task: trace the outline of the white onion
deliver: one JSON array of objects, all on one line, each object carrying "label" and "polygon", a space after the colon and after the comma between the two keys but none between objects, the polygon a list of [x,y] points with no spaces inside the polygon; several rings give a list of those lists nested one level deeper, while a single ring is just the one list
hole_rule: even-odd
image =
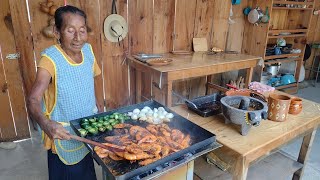
[{"label": "white onion", "polygon": [[148,109],[145,109],[145,108],[141,110],[140,113],[143,112],[143,113],[147,113],[148,111]]},{"label": "white onion", "polygon": [[170,119],[174,117],[175,116],[171,113],[168,113],[168,115],[167,113],[165,117]]},{"label": "white onion", "polygon": [[131,116],[134,114],[132,112],[128,112],[128,116],[132,117]]},{"label": "white onion", "polygon": [[136,120],[138,119],[138,116],[135,114],[134,113],[131,117],[131,119]]},{"label": "white onion", "polygon": [[153,115],[154,118],[157,118],[158,117],[158,113],[155,112]]},{"label": "white onion", "polygon": [[138,118],[145,117],[146,117],[146,114],[141,112],[138,114]]},{"label": "white onion", "polygon": [[159,106],[158,111],[160,111],[164,112],[166,110],[162,107],[160,107]]},{"label": "white onion", "polygon": [[135,114],[139,114],[140,112],[140,110],[136,108],[136,109],[133,110],[134,115]]}]

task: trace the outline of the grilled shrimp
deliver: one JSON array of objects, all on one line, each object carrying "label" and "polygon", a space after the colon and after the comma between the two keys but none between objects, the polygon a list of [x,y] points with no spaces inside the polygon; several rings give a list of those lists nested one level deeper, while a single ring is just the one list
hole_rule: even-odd
[{"label": "grilled shrimp", "polygon": [[152,163],[162,158],[160,157],[162,156],[157,155],[159,156],[157,156],[153,158],[147,159],[139,162],[139,166],[140,165],[144,166]]},{"label": "grilled shrimp", "polygon": [[147,126],[146,129],[154,135],[158,135],[159,131],[158,133],[158,127],[155,125],[151,124]]},{"label": "grilled shrimp", "polygon": [[113,127],[117,129],[126,128],[131,128],[133,125],[125,123],[119,123],[121,124],[117,124],[113,126]]},{"label": "grilled shrimp", "polygon": [[184,138],[184,134],[179,130],[177,129],[173,129],[171,132],[171,139],[176,142],[181,143]]},{"label": "grilled shrimp", "polygon": [[134,160],[138,160],[151,158],[155,155],[149,155],[148,153],[144,153],[144,152],[136,154],[132,154],[128,152],[124,152],[124,157],[125,159],[133,161]]},{"label": "grilled shrimp", "polygon": [[144,143],[148,142],[149,143],[155,142],[157,140],[156,136],[152,135],[153,134],[149,134],[147,135],[138,141],[138,144]]},{"label": "grilled shrimp", "polygon": [[117,152],[113,153],[109,153],[109,157],[114,160],[117,161],[124,160],[123,156],[123,152]]},{"label": "grilled shrimp", "polygon": [[190,143],[191,140],[190,135],[188,135],[182,140],[181,144],[183,148],[185,148],[189,147]]}]

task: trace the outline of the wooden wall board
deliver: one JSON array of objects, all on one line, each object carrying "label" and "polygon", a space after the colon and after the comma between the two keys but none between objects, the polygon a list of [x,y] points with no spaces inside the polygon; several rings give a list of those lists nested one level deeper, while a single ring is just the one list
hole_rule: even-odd
[{"label": "wooden wall board", "polygon": [[174,24],[175,2],[175,0],[157,0],[155,1],[154,2],[153,23],[153,53],[164,53],[169,52],[173,50],[173,40]]},{"label": "wooden wall board", "polygon": [[[315,28],[315,32],[313,38],[313,42],[320,42],[320,15],[317,15],[312,17],[317,17],[316,25]],[[315,1],[315,9],[320,9],[320,1]]]},{"label": "wooden wall board", "polygon": [[[203,1],[197,0],[196,7],[196,13],[194,19],[194,38],[206,38],[208,50],[212,48],[212,46],[210,46],[213,37],[212,36],[213,26],[214,12],[216,7],[214,3],[215,3],[215,0],[209,0]],[[188,93],[188,99],[192,99],[200,95],[204,95],[206,90],[205,86],[206,82],[206,77],[200,77],[198,78],[190,79],[188,83],[189,88],[186,90],[190,91]]]},{"label": "wooden wall board", "polygon": [[[0,41],[3,60],[1,63],[0,77],[1,85],[1,102],[1,116],[0,120],[1,136],[1,140],[14,140],[17,136],[16,129],[17,124],[20,131],[22,129],[21,136],[24,137],[28,137],[29,130],[25,131],[23,127],[28,128],[27,118],[26,114],[26,110],[20,107],[25,107],[24,99],[24,95],[22,90],[23,86],[21,76],[19,72],[19,64],[17,59],[11,60],[6,58],[7,54],[16,53],[16,49],[15,40],[12,32],[4,23],[4,18],[10,13],[10,5],[9,0],[4,0],[0,9],[0,16],[1,20],[0,27]],[[4,83],[7,83],[7,88],[9,89],[4,88]],[[20,127],[17,123],[22,123]]]},{"label": "wooden wall board", "polygon": [[209,47],[217,47],[223,49],[225,49],[226,45],[226,41],[228,30],[228,21],[230,10],[231,5],[231,1],[219,0],[215,0],[214,3],[214,8],[213,12],[214,12],[213,16],[212,35]]},{"label": "wooden wall board", "polygon": [[285,27],[287,20],[286,16],[287,18],[288,11],[286,10],[277,11],[279,10],[275,11],[272,11],[270,18],[270,29],[287,29],[287,27]]},{"label": "wooden wall board", "polygon": [[[7,79],[13,81],[8,85],[13,85],[11,92],[10,98],[12,102],[12,109],[15,121],[16,126],[17,138],[21,139],[30,137],[28,117],[25,104],[25,100],[30,91],[34,81],[36,72],[34,61],[33,46],[33,42],[31,34],[30,24],[28,21],[28,17],[27,6],[26,1],[21,2],[20,0],[10,0],[10,8],[12,16],[13,25],[14,31],[14,38],[17,51],[21,54],[19,60],[13,61],[12,60],[11,67],[8,67],[8,71],[11,71],[8,75]],[[20,29],[24,29],[24,31],[19,31]]]},{"label": "wooden wall board", "polygon": [[[0,108],[0,142],[3,141],[8,140],[13,137],[16,137],[15,131],[12,114],[11,113],[11,109],[10,102],[9,98],[8,91],[2,91],[6,83],[5,75],[4,69],[2,60],[0,59],[1,60],[0,65],[0,85],[1,89],[0,94],[0,103],[1,101]],[[2,51],[2,52],[6,52],[3,48]],[[1,35],[0,34],[0,39],[2,39]],[[1,22],[0,24],[0,30],[1,28]],[[0,12],[4,12],[6,11],[2,11]],[[1,47],[1,43],[0,45]]]},{"label": "wooden wall board", "polygon": [[236,22],[233,24],[229,24],[228,27],[228,32],[227,39],[226,50],[232,51],[236,51],[241,52],[243,38],[245,25],[245,21],[247,21],[247,17],[243,14],[243,9],[247,7],[247,0],[242,0],[240,5],[232,5],[233,16],[230,18]]},{"label": "wooden wall board", "polygon": [[[34,45],[33,43],[36,60],[37,62],[40,58],[40,55],[43,50],[48,47],[52,45],[57,43],[57,41],[53,38],[46,38],[41,32],[43,28],[48,26],[49,22],[48,21],[53,17],[46,14],[39,9],[39,3],[44,2],[44,0],[28,0],[29,10],[30,11],[31,27],[32,34]],[[58,7],[59,6],[63,5],[63,1],[55,1]]]},{"label": "wooden wall board", "polygon": [[[19,65],[20,63],[20,71],[23,79],[25,90],[26,95],[28,95],[31,90],[32,85],[35,78],[36,71],[34,62],[33,45],[33,40],[31,34],[30,24],[28,21],[28,17],[27,6],[26,1],[21,2],[20,0],[14,0],[10,1],[10,6],[13,24],[14,33],[14,37],[16,44],[17,52],[21,53],[20,54]],[[30,68],[25,68],[25,67],[29,67]],[[19,30],[23,29],[23,31]]]},{"label": "wooden wall board", "polygon": [[[100,4],[99,0],[93,0],[89,1],[85,0],[80,0],[79,3],[79,8],[80,8],[86,12],[87,16],[87,22],[89,29],[90,27],[91,32],[88,33],[88,41],[92,46],[95,56],[97,62],[100,68],[102,69],[101,46],[101,40],[100,35],[102,31],[102,25],[100,19],[100,7],[99,9]],[[101,75],[95,78],[95,93],[98,105],[100,106],[104,106],[104,99],[103,80],[102,75]]]},{"label": "wooden wall board", "polygon": [[[129,40],[128,36],[120,43],[112,43],[106,39],[103,33],[101,33],[102,49],[103,58],[104,74],[105,91],[106,103],[106,108],[111,109],[130,104],[132,102],[131,95],[129,90],[128,67],[124,62],[125,54],[129,51],[128,44]],[[112,12],[112,1],[103,0],[105,1],[101,1],[101,25],[104,21],[107,16],[109,16]],[[122,0],[117,2],[116,6],[118,14],[124,17],[128,23],[127,13],[128,5],[128,1]]]},{"label": "wooden wall board", "polygon": [[[147,0],[140,0],[138,1],[129,1],[128,6],[129,11],[130,15],[128,20],[130,29],[129,30],[129,43],[130,47],[129,51],[131,54],[142,53],[140,52],[147,53],[152,53],[153,49],[153,31],[154,33],[153,24],[153,11],[154,7],[153,5],[153,1]],[[150,75],[143,73],[140,80],[143,82],[142,93],[146,98],[151,98],[151,79]],[[139,81],[139,79],[136,80]]]},{"label": "wooden wall board", "polygon": [[204,1],[197,1],[196,6],[196,13],[194,19],[195,19],[194,30],[194,38],[206,38],[208,47],[210,47],[209,44],[211,41],[211,33],[213,29],[213,18],[215,7],[215,3],[214,5],[215,0],[208,0]]},{"label": "wooden wall board", "polygon": [[[192,51],[192,40],[194,36],[195,21],[197,2],[197,0],[188,1],[186,0],[175,0],[175,8],[174,27],[174,31],[173,50],[177,51],[181,50]],[[175,82],[173,85],[173,91],[174,91],[188,98],[189,97],[190,89],[189,91],[190,86],[189,84],[190,82],[186,80],[187,81],[183,81]],[[173,97],[173,102],[181,102],[182,100],[174,96]]]},{"label": "wooden wall board", "polygon": [[196,14],[196,4],[197,0],[191,0],[193,1],[185,0],[175,0],[175,10],[174,29],[174,33],[173,50],[177,51],[180,50],[184,50],[191,51],[192,49],[192,39],[194,35],[194,26],[195,22],[194,18]]}]

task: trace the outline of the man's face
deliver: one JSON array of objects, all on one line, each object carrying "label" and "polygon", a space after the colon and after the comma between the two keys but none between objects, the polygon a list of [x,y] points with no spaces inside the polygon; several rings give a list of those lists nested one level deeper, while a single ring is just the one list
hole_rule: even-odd
[{"label": "man's face", "polygon": [[81,16],[77,14],[69,13],[67,13],[63,15],[63,23],[59,32],[58,33],[60,37],[60,42],[63,49],[67,52],[76,53],[80,52],[83,46],[87,41],[87,28],[86,26],[84,17]]}]

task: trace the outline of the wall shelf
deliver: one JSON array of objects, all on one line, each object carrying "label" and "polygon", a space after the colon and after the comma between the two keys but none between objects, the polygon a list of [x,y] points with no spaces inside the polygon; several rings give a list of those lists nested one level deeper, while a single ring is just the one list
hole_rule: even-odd
[{"label": "wall shelf", "polygon": [[278,10],[312,10],[315,8],[300,8],[286,7],[274,7],[271,9]]},{"label": "wall shelf", "polygon": [[264,64],[269,64],[279,63],[283,62],[281,63],[286,62],[290,62],[297,61],[301,59],[300,57],[296,58],[291,58],[277,59],[272,60],[268,61],[265,61]]},{"label": "wall shelf", "polygon": [[276,90],[288,88],[292,87],[296,87],[299,85],[296,83],[292,83],[292,84],[277,86],[275,88]]},{"label": "wall shelf", "polygon": [[291,34],[287,35],[269,35],[268,37],[269,39],[276,38],[288,38],[301,37],[305,37],[308,35],[306,34]]},{"label": "wall shelf", "polygon": [[301,5],[308,5],[306,6],[310,5],[313,5],[313,2],[298,2],[292,1],[278,0],[274,0],[273,3],[274,4],[286,4]]},{"label": "wall shelf", "polygon": [[265,56],[264,60],[276,59],[283,58],[287,58],[297,56],[301,57],[303,54],[301,53],[297,54],[283,54],[279,55]]},{"label": "wall shelf", "polygon": [[283,29],[279,30],[279,29],[277,30],[269,30],[269,34],[276,34],[288,32],[293,33],[307,33],[308,31],[308,29]]}]

